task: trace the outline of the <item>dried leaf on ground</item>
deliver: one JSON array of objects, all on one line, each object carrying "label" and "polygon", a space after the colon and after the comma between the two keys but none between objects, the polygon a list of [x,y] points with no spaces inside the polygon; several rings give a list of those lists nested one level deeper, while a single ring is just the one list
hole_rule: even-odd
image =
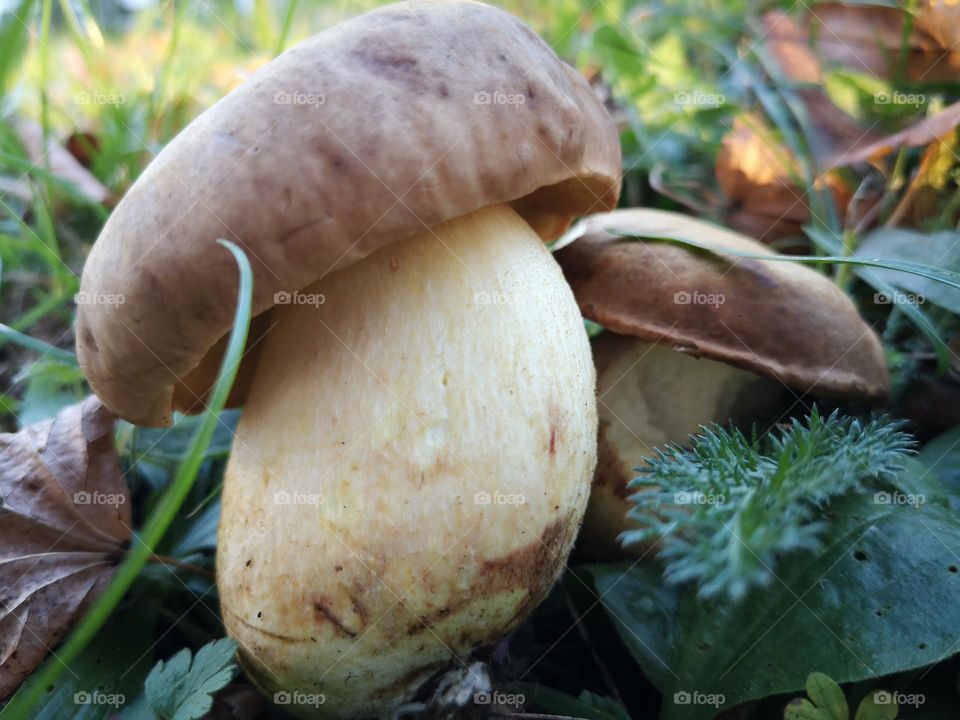
[{"label": "dried leaf on ground", "polygon": [[31,162],[42,168],[49,167],[49,172],[55,177],[72,185],[79,194],[90,202],[99,204],[106,203],[110,198],[110,191],[95,177],[65,148],[51,139],[48,140],[46,153],[44,153],[43,133],[41,125],[31,120],[21,119],[12,124],[17,136]]},{"label": "dried leaf on ground", "polygon": [[877,159],[889,154],[903,147],[925,146],[939,139],[948,137],[960,123],[960,102],[956,102],[937,113],[921,120],[902,131],[883,137],[876,141],[840,154],[830,160],[830,167],[841,167]]},{"label": "dried leaf on ground", "polygon": [[63,637],[75,621],[107,585],[131,536],[129,495],[120,470],[112,435],[113,419],[96,398],[63,409],[54,419],[26,427],[18,433],[0,434],[0,700],[12,693]]},{"label": "dried leaf on ground", "polygon": [[[732,228],[766,242],[800,234],[802,225],[810,218],[810,197],[794,178],[801,176],[796,160],[776,140],[761,118],[753,115],[743,115],[735,120],[733,130],[724,137],[717,157],[715,169],[718,182],[728,200],[727,221]],[[842,214],[849,203],[852,194],[837,175],[828,173],[821,176],[817,187],[828,189],[833,195],[835,201]]]},{"label": "dried leaf on ground", "polygon": [[[802,225],[810,220],[811,206],[806,190],[796,181],[803,176],[799,163],[773,133],[762,119],[754,115],[745,114],[736,119],[732,131],[725,136],[716,163],[717,179],[728,200],[727,222],[736,229],[769,242],[785,237],[800,235]],[[804,130],[814,160],[810,171],[817,174],[817,188],[829,190],[841,215],[847,212],[853,193],[838,174],[831,171],[830,159],[839,154],[875,141],[879,138],[835,105],[819,86],[823,78],[820,60],[810,48],[807,34],[786,12],[772,11],[764,15],[765,46],[785,79],[802,85],[791,90],[804,106]]]},{"label": "dried leaf on ground", "polygon": [[821,87],[824,78],[820,59],[811,48],[808,35],[786,12],[772,11],[764,15],[765,45],[785,78],[795,83],[811,85],[797,87],[792,90],[802,102],[807,116],[802,118],[817,168],[821,171],[829,169],[828,159],[879,139],[882,134],[862,125],[859,121],[836,106]]},{"label": "dried leaf on ground", "polygon": [[[817,55],[829,63],[841,65],[855,71],[886,79],[892,79],[899,75],[906,14],[903,9],[863,4],[824,3],[813,6],[806,20]],[[918,7],[902,62],[906,79],[925,82],[952,82],[960,69],[960,55],[955,46],[956,38],[950,39],[957,31],[942,27],[945,20],[950,22],[952,9],[940,0],[926,1]]]}]

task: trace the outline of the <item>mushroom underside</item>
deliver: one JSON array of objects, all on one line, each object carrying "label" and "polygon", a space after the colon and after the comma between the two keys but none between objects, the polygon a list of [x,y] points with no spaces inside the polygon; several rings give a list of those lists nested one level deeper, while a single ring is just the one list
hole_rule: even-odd
[{"label": "mushroom underside", "polygon": [[[607,557],[623,552],[617,539],[619,534],[636,525],[625,516],[633,505],[627,483],[639,474],[634,470],[655,453],[654,449],[669,444],[688,445],[690,436],[712,424],[746,426],[775,418],[789,392],[783,384],[718,361],[690,356],[669,347],[606,331],[592,341],[598,374],[598,464],[582,531],[583,543],[586,551]],[[650,547],[631,546],[629,553],[644,554]]]}]

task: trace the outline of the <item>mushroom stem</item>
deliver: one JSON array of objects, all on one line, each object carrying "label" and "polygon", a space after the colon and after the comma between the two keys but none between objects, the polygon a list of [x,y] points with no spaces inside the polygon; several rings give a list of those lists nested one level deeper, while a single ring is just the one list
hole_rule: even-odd
[{"label": "mushroom stem", "polygon": [[300,716],[364,717],[408,700],[422,683],[457,656],[465,659],[474,648],[496,642],[532,610],[560,574],[585,510],[597,450],[593,363],[577,307],[557,265],[533,230],[507,205],[485,208],[385,248],[339,272],[332,273],[273,309],[275,325],[265,340],[227,470],[218,556],[218,578],[226,628],[241,643],[245,665],[265,690],[325,694],[323,708],[293,707]]}]

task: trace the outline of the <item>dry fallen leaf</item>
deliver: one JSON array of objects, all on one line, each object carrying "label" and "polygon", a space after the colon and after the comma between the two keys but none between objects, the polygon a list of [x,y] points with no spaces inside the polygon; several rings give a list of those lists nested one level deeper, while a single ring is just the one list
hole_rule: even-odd
[{"label": "dry fallen leaf", "polygon": [[960,40],[960,4],[955,0],[927,0],[921,4],[915,20],[918,27],[925,31],[938,42],[941,47],[953,50],[954,54],[957,54],[956,49]]},{"label": "dry fallen leaf", "polygon": [[882,134],[865,127],[856,119],[837,107],[822,88],[823,72],[820,58],[811,49],[807,32],[798,26],[788,14],[780,11],[770,11],[763,18],[766,46],[785,78],[799,85],[793,90],[806,109],[805,128],[817,166],[821,171],[829,168],[829,158],[879,139]]},{"label": "dry fallen leaf", "polygon": [[106,203],[110,198],[110,191],[80,163],[69,151],[52,140],[47,142],[47,153],[43,153],[43,132],[41,126],[33,120],[19,119],[13,125],[17,136],[31,162],[42,168],[48,163],[50,172],[54,177],[71,184],[81,196],[93,203]]},{"label": "dry fallen leaf", "polygon": [[[903,9],[862,4],[824,3],[813,6],[807,18],[810,32],[817,54],[829,63],[835,63],[879,78],[890,79],[897,75],[901,58],[905,13]],[[950,23],[955,20],[954,10],[941,0],[927,0],[918,7],[908,41],[903,66],[908,79],[919,82],[952,82],[960,69],[960,53],[956,48],[956,31]]]},{"label": "dry fallen leaf", "polygon": [[[786,237],[800,235],[802,227],[810,218],[810,199],[803,188],[795,182],[794,178],[801,175],[794,159],[785,148],[779,145],[762,119],[754,115],[744,114],[735,120],[733,130],[724,137],[717,157],[715,170],[718,182],[727,199],[727,223],[735,229],[767,243]],[[830,190],[838,207],[843,214],[851,198],[851,193],[839,177],[831,173],[822,174],[816,186]]]},{"label": "dry fallen leaf", "polygon": [[64,636],[69,628],[109,582],[131,536],[129,495],[121,473],[112,435],[113,419],[96,398],[64,409],[54,419],[29,426],[16,433],[0,434],[0,700],[11,694]]},{"label": "dry fallen leaf", "polygon": [[[727,221],[735,229],[768,242],[801,234],[801,228],[810,218],[810,200],[795,179],[803,176],[799,164],[786,147],[776,139],[764,120],[756,115],[744,114],[735,120],[733,130],[724,137],[716,163],[716,177],[728,201]],[[840,214],[846,213],[853,194],[838,174],[831,171],[830,159],[853,148],[876,141],[878,137],[836,106],[819,86],[823,78],[820,60],[810,48],[807,35],[786,12],[772,11],[763,17],[766,49],[786,80],[799,84],[793,91],[805,109],[805,132],[813,157],[818,189],[828,189]]]},{"label": "dry fallen leaf", "polygon": [[849,151],[837,155],[828,162],[831,167],[841,167],[880,158],[903,147],[912,147],[923,146],[940,139],[947,138],[960,123],[960,102],[957,102],[901,131],[881,138],[868,144],[859,146]]}]

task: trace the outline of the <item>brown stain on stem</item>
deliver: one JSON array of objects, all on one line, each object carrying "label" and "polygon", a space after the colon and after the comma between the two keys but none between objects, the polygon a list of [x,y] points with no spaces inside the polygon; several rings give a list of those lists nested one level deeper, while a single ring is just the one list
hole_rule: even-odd
[{"label": "brown stain on stem", "polygon": [[331,603],[327,598],[321,597],[315,597],[313,600],[313,612],[315,621],[321,625],[328,621],[331,624],[340,632],[352,638],[357,636],[358,632],[349,628],[334,612],[330,607]]}]

